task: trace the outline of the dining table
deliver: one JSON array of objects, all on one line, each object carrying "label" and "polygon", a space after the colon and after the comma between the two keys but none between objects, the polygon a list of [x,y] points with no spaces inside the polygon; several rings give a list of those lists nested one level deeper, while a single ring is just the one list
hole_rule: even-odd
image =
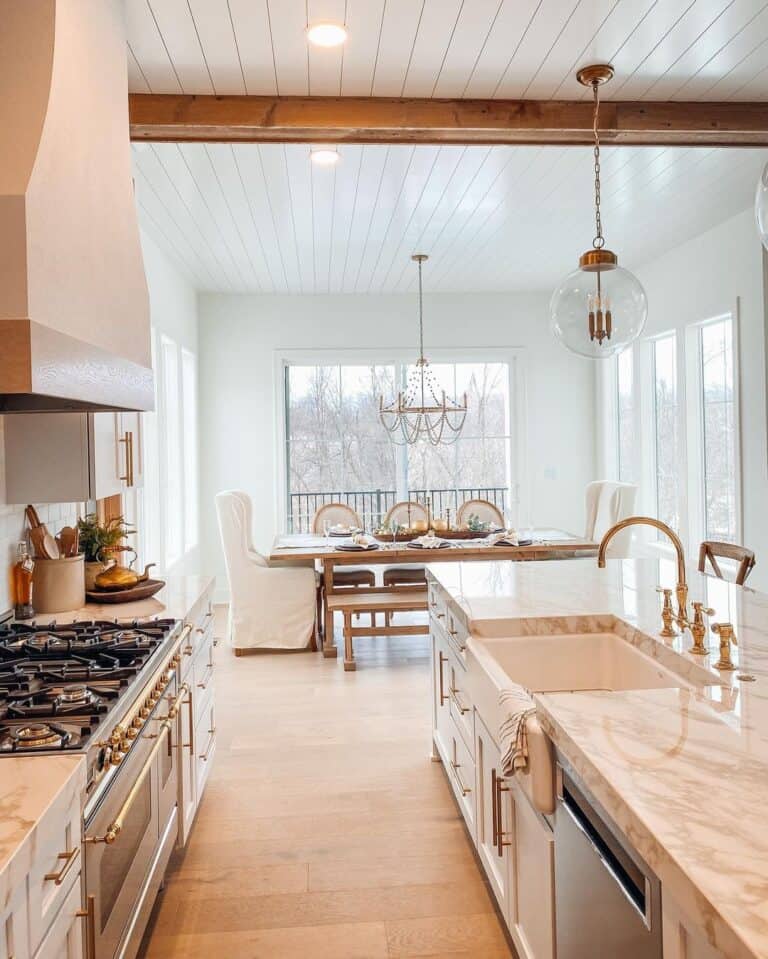
[{"label": "dining table", "polygon": [[[368,538],[377,544],[376,548],[363,550],[349,549],[351,537],[302,533],[283,533],[276,537],[269,557],[270,565],[300,565],[319,564],[322,571],[325,600],[325,623],[328,618],[327,598],[340,590],[334,587],[334,568],[352,565],[361,566],[419,565],[434,562],[457,562],[497,560],[526,561],[572,559],[596,555],[598,543],[559,529],[535,528],[527,533],[528,544],[524,545],[506,545],[494,541],[493,537],[483,536],[473,539],[450,539],[447,546],[439,548],[420,548],[410,541],[390,542],[378,542],[369,533]],[[366,592],[378,592],[397,591],[396,587],[377,586],[373,588],[366,587]],[[336,655],[333,643],[322,643],[325,656]]]}]

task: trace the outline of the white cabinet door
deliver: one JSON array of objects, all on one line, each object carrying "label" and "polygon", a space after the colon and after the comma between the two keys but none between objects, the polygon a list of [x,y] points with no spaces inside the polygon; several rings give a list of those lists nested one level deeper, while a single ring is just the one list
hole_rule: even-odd
[{"label": "white cabinet door", "polygon": [[433,630],[431,638],[432,644],[432,669],[433,703],[432,716],[433,736],[434,742],[445,765],[450,761],[451,755],[450,747],[452,723],[450,715],[450,704],[448,684],[449,656],[446,642],[438,632]]},{"label": "white cabinet door", "polygon": [[527,797],[513,779],[510,783],[510,794],[514,807],[514,835],[513,860],[515,873],[510,906],[509,925],[521,959],[555,959],[555,939],[554,836],[545,819],[534,810]]},{"label": "white cabinet door", "polygon": [[91,433],[91,468],[93,491],[92,499],[100,499],[119,494],[125,489],[125,482],[123,478],[127,473],[127,464],[126,453],[119,441],[119,431],[118,414],[110,412],[87,414]]},{"label": "white cabinet door", "polygon": [[475,714],[475,741],[477,828],[477,851],[503,916],[508,916],[512,881],[514,873],[511,863],[513,847],[513,806],[509,798],[508,785],[500,777],[500,752],[480,716]]},{"label": "white cabinet door", "polygon": [[195,734],[196,764],[196,780],[197,800],[199,804],[209,775],[215,753],[216,741],[215,708],[214,703],[211,699],[204,710],[197,724]]},{"label": "white cabinet door", "polygon": [[[190,834],[197,806],[196,771],[197,762],[196,753],[194,714],[194,706],[195,694],[191,688],[183,701],[179,719],[178,747],[180,770],[178,783],[179,793],[179,827],[178,844],[184,847]],[[187,683],[194,686],[194,671],[188,673]]]},{"label": "white cabinet door", "polygon": [[11,900],[0,913],[0,957],[13,957],[13,959],[30,959],[27,911],[27,885],[25,881],[18,884],[12,895]]},{"label": "white cabinet door", "polygon": [[662,893],[662,922],[664,959],[727,959],[724,954],[706,941],[705,935],[690,918],[682,913],[677,904],[669,895]]},{"label": "white cabinet door", "polygon": [[35,959],[82,959],[84,952],[84,919],[81,913],[81,890],[79,880],[73,886],[62,905],[61,909],[35,955]]}]

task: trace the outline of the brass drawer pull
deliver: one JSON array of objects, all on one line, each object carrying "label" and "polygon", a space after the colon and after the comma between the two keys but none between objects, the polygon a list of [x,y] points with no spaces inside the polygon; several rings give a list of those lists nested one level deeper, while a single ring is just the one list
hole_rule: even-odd
[{"label": "brass drawer pull", "polygon": [[209,729],[210,739],[207,747],[204,753],[198,757],[204,761],[208,761],[208,756],[213,745],[214,740],[216,731],[215,725],[213,728]]},{"label": "brass drawer pull", "polygon": [[57,858],[64,861],[62,868],[57,872],[45,874],[44,881],[52,881],[58,886],[62,884],[71,868],[78,858],[80,853],[80,848],[78,844],[70,852],[59,853]]},{"label": "brass drawer pull", "polygon": [[171,720],[176,719],[179,711],[179,708],[184,696],[189,692],[189,687],[187,683],[184,683],[180,688],[178,693],[174,699],[170,702],[167,716],[156,717],[157,721],[164,722]]},{"label": "brass drawer pull", "polygon": [[125,444],[126,464],[126,471],[125,475],[120,476],[119,479],[125,481],[127,487],[134,487],[134,468],[133,445],[133,433],[127,430],[124,435],[118,442]]},{"label": "brass drawer pull", "polygon": [[75,915],[86,920],[86,932],[85,939],[86,949],[85,953],[86,959],[96,959],[96,933],[95,910],[95,898],[92,894],[87,897],[85,910],[78,910]]},{"label": "brass drawer pull", "polygon": [[459,698],[459,690],[452,686],[449,691],[449,692],[453,701],[460,713],[462,715],[466,714],[469,710],[470,707],[462,705],[462,704]]},{"label": "brass drawer pull", "polygon": [[443,663],[447,662],[447,656],[444,655],[442,651],[439,651],[439,660],[438,664],[439,672],[439,697],[440,701],[439,704],[442,708],[448,698],[445,693],[444,690]]},{"label": "brass drawer pull", "polygon": [[198,683],[197,682],[197,687],[203,690],[205,690],[212,677],[214,668],[212,663],[209,663],[204,680]]},{"label": "brass drawer pull", "polygon": [[460,764],[452,760],[450,764],[453,770],[457,783],[461,792],[462,796],[466,796],[472,791],[471,788],[464,785],[458,771],[460,767]]},{"label": "brass drawer pull", "polygon": [[505,833],[503,830],[503,813],[501,803],[501,792],[509,792],[509,787],[505,785],[502,777],[498,776],[495,769],[492,769],[491,776],[493,813],[493,844],[496,848],[497,855],[502,858],[504,847],[511,845],[511,841],[505,839]]}]

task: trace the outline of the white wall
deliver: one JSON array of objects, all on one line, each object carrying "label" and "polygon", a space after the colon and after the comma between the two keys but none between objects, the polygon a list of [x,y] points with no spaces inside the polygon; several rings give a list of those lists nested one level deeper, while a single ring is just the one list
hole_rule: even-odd
[{"label": "white wall", "polygon": [[[408,295],[263,296],[203,294],[199,298],[201,422],[201,514],[204,571],[217,573],[220,585],[225,583],[213,499],[218,490],[236,487],[249,491],[255,502],[255,541],[257,548],[267,551],[276,532],[275,511],[279,481],[277,455],[279,413],[276,402],[276,357],[282,350],[401,348],[416,341],[416,298]],[[583,495],[585,484],[594,478],[595,440],[593,427],[594,389],[592,363],[570,355],[554,342],[548,330],[547,294],[467,294],[425,296],[426,340],[447,349],[524,347],[527,389],[531,521],[581,531],[584,520]]]},{"label": "white wall", "polygon": [[[675,329],[681,342],[686,325],[725,313],[736,313],[738,303],[742,473],[743,543],[756,551],[759,562],[749,580],[750,586],[768,590],[768,469],[765,372],[766,322],[763,285],[763,254],[751,208],[681,245],[654,261],[634,268],[648,295],[649,311],[646,333],[651,336]],[[689,549],[696,550],[698,543],[689,543]]]},{"label": "white wall", "polygon": [[[179,345],[198,355],[198,328],[197,291],[187,277],[146,231],[142,231],[141,238],[144,264],[149,292],[151,321],[157,334],[165,334]],[[193,574],[199,571],[200,546],[188,552],[168,569],[164,569],[162,553],[162,538],[158,530],[149,531],[146,542],[152,555],[147,554],[146,561],[157,561],[159,572],[172,575]],[[164,484],[162,456],[158,450],[154,457],[160,485]],[[145,525],[159,523],[150,507],[142,512]],[[157,387],[162,371],[155,370]],[[158,432],[158,443],[162,445],[162,428]],[[190,439],[185,435],[181,442],[187,443]],[[199,500],[194,507],[199,513]]]}]

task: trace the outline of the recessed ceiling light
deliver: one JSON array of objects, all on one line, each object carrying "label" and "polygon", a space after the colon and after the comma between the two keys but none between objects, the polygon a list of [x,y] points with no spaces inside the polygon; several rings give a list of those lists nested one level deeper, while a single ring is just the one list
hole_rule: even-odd
[{"label": "recessed ceiling light", "polygon": [[340,155],[338,151],[332,148],[319,148],[317,149],[312,149],[310,154],[312,163],[319,166],[332,166],[338,163],[340,159]]},{"label": "recessed ceiling light", "polygon": [[333,47],[341,45],[346,41],[348,34],[346,28],[342,25],[330,22],[321,22],[312,25],[307,30],[307,38],[309,42],[317,46],[326,47]]}]

